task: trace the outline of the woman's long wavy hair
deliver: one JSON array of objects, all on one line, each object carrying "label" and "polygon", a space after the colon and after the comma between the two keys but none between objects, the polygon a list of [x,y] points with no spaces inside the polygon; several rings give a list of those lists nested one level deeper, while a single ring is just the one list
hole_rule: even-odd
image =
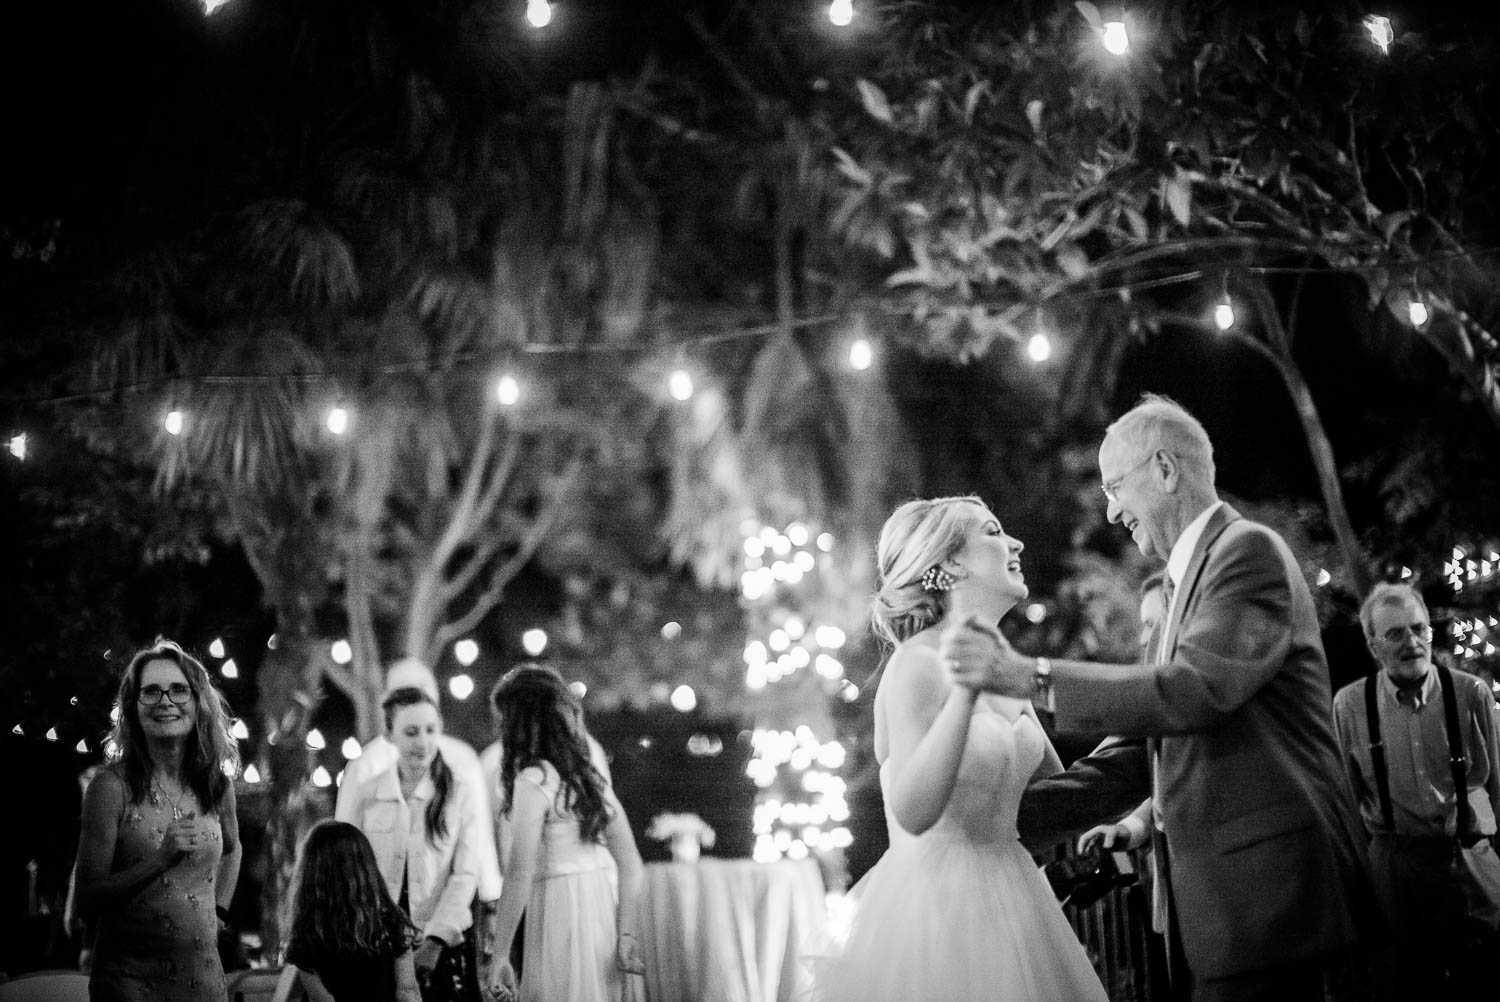
[{"label": "woman's long wavy hair", "polygon": [[240,767],[238,743],[231,733],[233,718],[227,701],[213,683],[202,663],[171,641],[159,636],[152,646],[135,653],[123,673],[117,695],[118,716],[105,742],[108,759],[121,761],[132,802],[143,802],[148,796],[154,767],[140,719],[138,700],[144,668],[152,660],[166,660],[178,666],[192,690],[196,711],[194,734],[187,740],[183,764],[184,777],[205,811],[216,812]]},{"label": "woman's long wavy hair", "polygon": [[[434,755],[429,771],[435,790],[434,798],[427,806],[424,816],[429,844],[436,846],[437,840],[449,834],[444,812],[453,787],[453,776],[439,749]],[[394,719],[397,711],[402,708],[425,703],[437,708],[437,704],[427,692],[417,687],[402,687],[394,690],[385,696],[382,703],[387,731],[394,736]]]},{"label": "woman's long wavy hair", "polygon": [[988,509],[977,496],[953,496],[926,500],[914,500],[901,505],[888,518],[881,531],[877,546],[878,587],[870,606],[872,627],[877,636],[892,646],[941,621],[947,609],[939,592],[923,590],[923,574],[953,557],[962,548],[971,529],[991,516]]},{"label": "woman's long wavy hair", "polygon": [[326,819],[310,829],[300,850],[291,909],[289,950],[316,957],[355,956],[378,958],[397,956],[406,950],[414,928],[389,894],[367,836],[354,824]]},{"label": "woman's long wavy hair", "polygon": [[582,838],[587,841],[598,840],[610,819],[605,798],[606,781],[592,763],[580,705],[556,670],[540,666],[528,665],[515,668],[500,680],[492,694],[492,703],[499,716],[502,747],[501,787],[506,805],[514,802],[515,777],[525,768],[551,762],[561,777],[562,806],[577,817]]}]

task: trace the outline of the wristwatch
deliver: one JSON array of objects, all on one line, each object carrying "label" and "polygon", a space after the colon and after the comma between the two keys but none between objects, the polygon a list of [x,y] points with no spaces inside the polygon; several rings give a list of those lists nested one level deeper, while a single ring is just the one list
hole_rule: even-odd
[{"label": "wristwatch", "polygon": [[1055,713],[1055,700],[1052,687],[1050,659],[1043,657],[1035,657],[1034,691],[1033,702],[1037,707],[1051,713]]}]

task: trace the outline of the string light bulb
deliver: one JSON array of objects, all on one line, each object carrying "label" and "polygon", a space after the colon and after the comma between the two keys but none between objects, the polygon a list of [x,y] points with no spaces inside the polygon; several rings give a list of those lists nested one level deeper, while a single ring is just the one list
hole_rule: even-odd
[{"label": "string light bulb", "polygon": [[522,636],[522,645],[527,654],[533,657],[539,656],[547,646],[548,636],[545,631],[539,628],[533,628],[525,631]]},{"label": "string light bulb", "polygon": [[203,0],[203,4],[205,16],[211,16],[218,10],[227,4],[229,0]]},{"label": "string light bulb", "polygon": [[1050,358],[1052,351],[1050,340],[1045,333],[1036,333],[1030,339],[1027,346],[1028,357],[1035,363],[1043,363]]},{"label": "string light bulb", "polygon": [[520,393],[519,382],[511,375],[507,374],[500,377],[496,385],[496,399],[501,406],[513,406],[519,401]]},{"label": "string light bulb", "polygon": [[239,674],[235,661],[231,658],[223,662],[220,669],[222,676],[226,679],[237,679]]},{"label": "string light bulb", "polygon": [[1408,308],[1410,323],[1416,327],[1421,327],[1425,325],[1431,317],[1428,309],[1424,302],[1419,299],[1414,298],[1410,303]]},{"label": "string light bulb", "polygon": [[839,27],[846,27],[851,24],[854,17],[854,11],[852,0],[832,0],[828,8],[828,16],[831,23]]},{"label": "string light bulb", "polygon": [[1365,17],[1362,23],[1374,45],[1379,48],[1382,54],[1388,54],[1389,48],[1394,38],[1392,25],[1388,17],[1373,14]]},{"label": "string light bulb", "polygon": [[180,435],[184,426],[184,415],[180,410],[172,409],[166,415],[163,424],[168,434],[175,436]]},{"label": "string light bulb", "polygon": [[344,407],[336,406],[329,410],[326,417],[326,427],[333,435],[343,435],[348,431],[350,418],[349,413]]},{"label": "string light bulb", "polygon": [[692,397],[694,390],[692,378],[686,370],[678,368],[669,375],[668,387],[670,395],[678,401],[686,401]]},{"label": "string light bulb", "polygon": [[479,645],[472,639],[466,638],[455,642],[453,650],[455,659],[464,667],[472,665],[478,657],[480,652]]},{"label": "string light bulb", "polygon": [[1103,24],[1101,30],[1101,40],[1106,51],[1116,56],[1123,56],[1129,51],[1130,45],[1127,29],[1123,21],[1108,21]]},{"label": "string light bulb", "polygon": [[346,639],[340,639],[332,644],[330,650],[330,657],[337,664],[341,665],[350,663],[353,656],[352,647]]},{"label": "string light bulb", "polygon": [[1237,322],[1231,301],[1227,297],[1214,308],[1214,324],[1221,331],[1228,331]]},{"label": "string light bulb", "polygon": [[545,27],[551,22],[553,15],[552,4],[544,0],[527,0],[526,19],[533,27],[540,28]]},{"label": "string light bulb", "polygon": [[25,461],[27,453],[27,435],[23,433],[10,438],[8,445],[8,450],[16,459]]},{"label": "string light bulb", "polygon": [[209,644],[208,653],[215,658],[223,658],[225,654],[225,647],[221,638],[216,638]]},{"label": "string light bulb", "polygon": [[851,344],[849,352],[849,361],[852,368],[858,371],[869,369],[873,363],[873,350],[869,341],[860,337]]}]

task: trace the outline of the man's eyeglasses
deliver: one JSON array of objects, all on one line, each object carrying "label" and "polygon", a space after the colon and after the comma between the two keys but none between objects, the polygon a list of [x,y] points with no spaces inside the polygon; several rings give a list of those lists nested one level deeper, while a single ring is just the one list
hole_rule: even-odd
[{"label": "man's eyeglasses", "polygon": [[1382,635],[1385,641],[1393,645],[1403,643],[1409,633],[1424,643],[1431,642],[1433,631],[1430,623],[1414,623],[1407,626],[1398,626],[1384,631]]},{"label": "man's eyeglasses", "polygon": [[1155,455],[1154,451],[1119,477],[1108,483],[1101,485],[1101,490],[1109,502],[1118,503],[1117,492],[1127,478],[1151,462]]},{"label": "man's eyeglasses", "polygon": [[155,685],[144,686],[139,692],[138,700],[141,705],[152,706],[159,704],[164,694],[173,703],[179,705],[185,704],[192,698],[193,694],[191,687],[183,683],[175,683],[165,688]]}]

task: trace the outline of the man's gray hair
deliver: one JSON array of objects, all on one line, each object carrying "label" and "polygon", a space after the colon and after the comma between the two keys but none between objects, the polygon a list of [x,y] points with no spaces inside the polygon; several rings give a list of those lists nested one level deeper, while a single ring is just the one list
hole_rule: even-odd
[{"label": "man's gray hair", "polygon": [[1427,605],[1419,592],[1411,586],[1403,583],[1381,582],[1373,587],[1360,608],[1360,620],[1364,634],[1367,639],[1373,639],[1372,627],[1374,612],[1378,607],[1403,604],[1408,599],[1416,604],[1430,621],[1430,615]]},{"label": "man's gray hair", "polygon": [[1212,443],[1201,423],[1179,404],[1164,395],[1144,394],[1138,404],[1110,425],[1105,434],[1116,439],[1132,454],[1143,459],[1157,449],[1164,449],[1207,476],[1209,485],[1215,481],[1215,467]]}]

